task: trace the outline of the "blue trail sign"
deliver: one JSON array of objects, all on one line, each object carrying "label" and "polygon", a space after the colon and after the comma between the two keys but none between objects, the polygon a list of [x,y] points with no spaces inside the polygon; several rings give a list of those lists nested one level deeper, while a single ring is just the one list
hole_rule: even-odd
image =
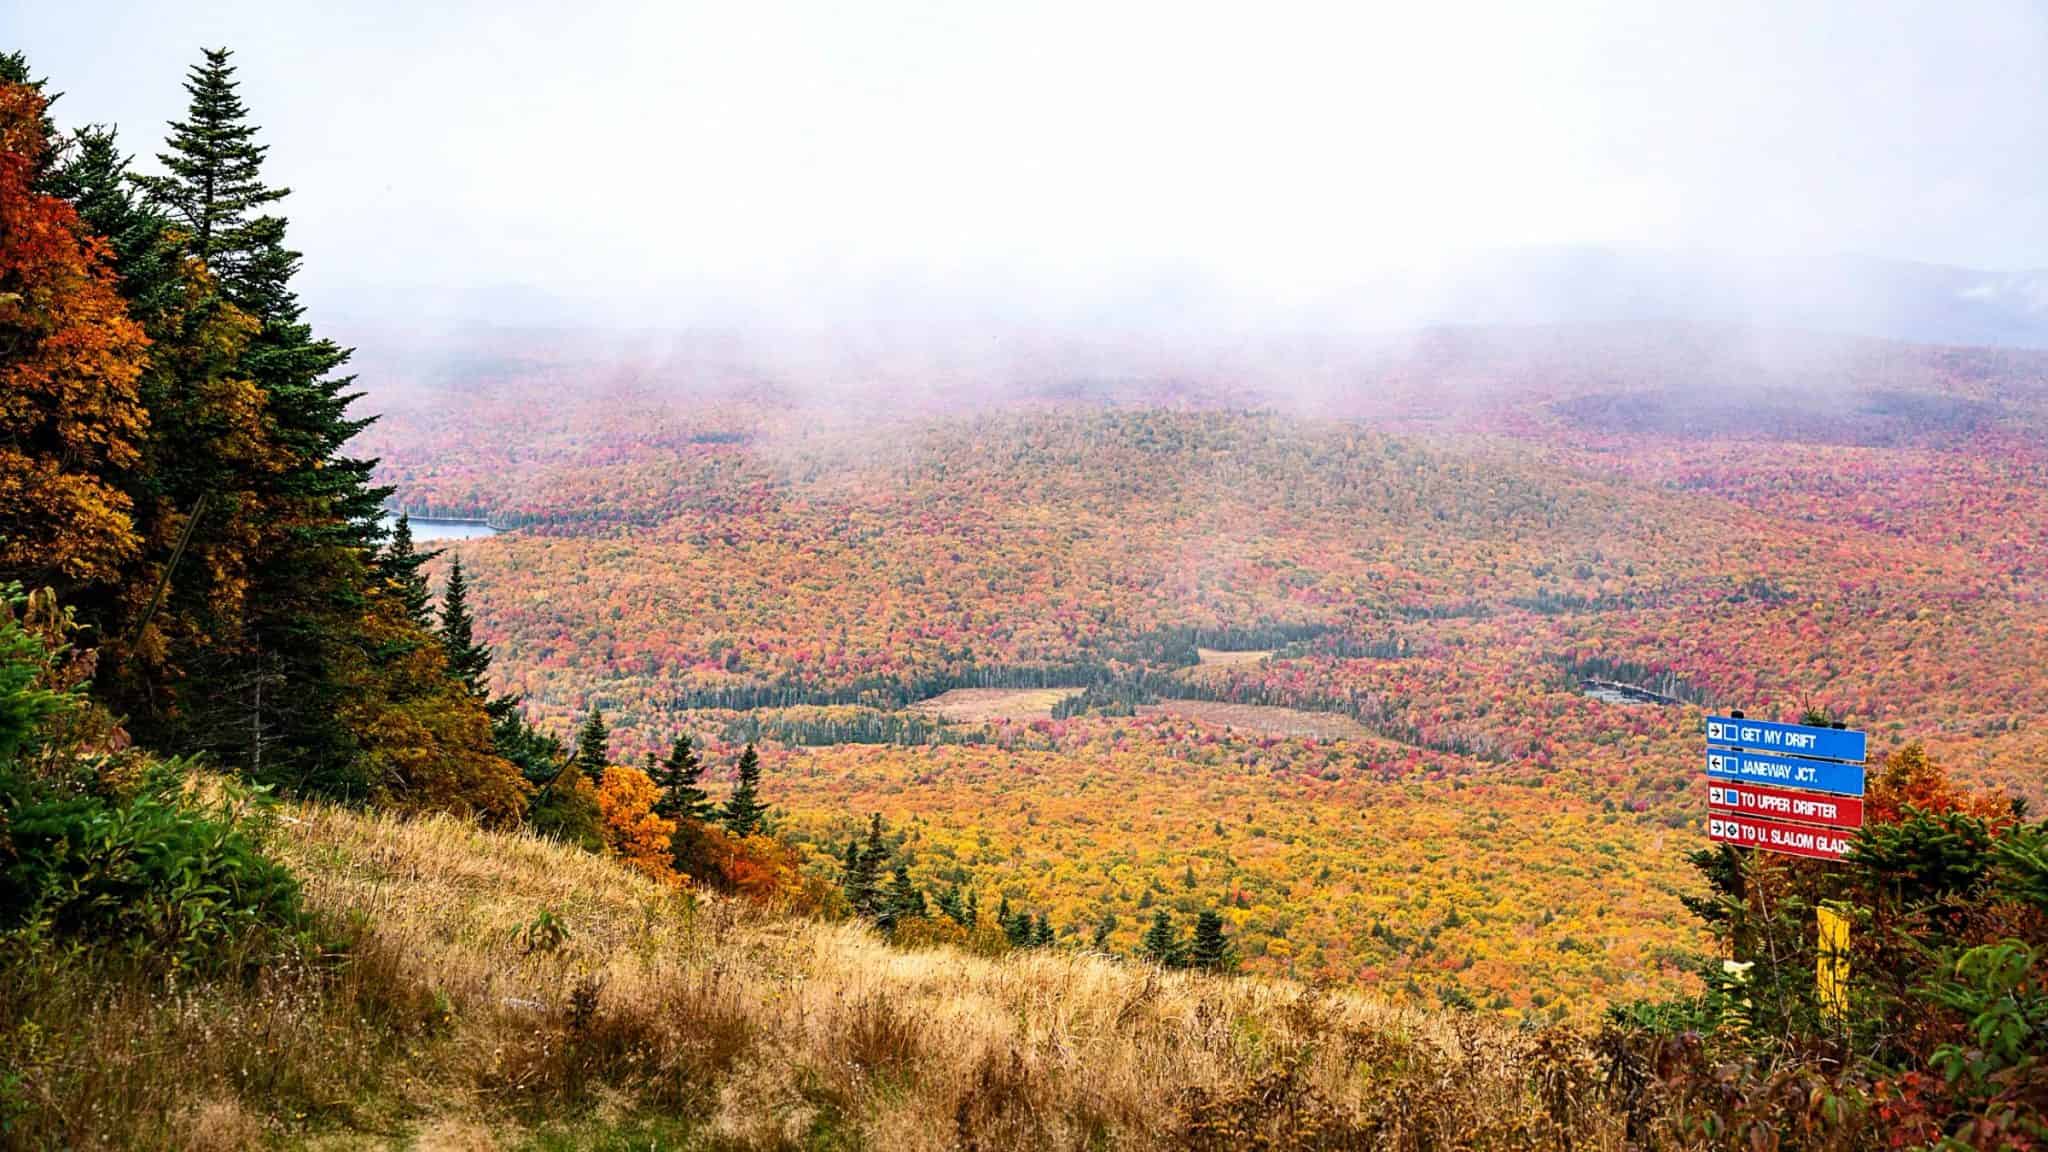
[{"label": "blue trail sign", "polygon": [[1862,796],[1865,791],[1865,770],[1863,766],[1710,748],[1706,752],[1707,771],[1710,778],[1748,783],[1809,790],[1845,796]]},{"label": "blue trail sign", "polygon": [[1774,755],[1788,755],[1843,761],[1862,762],[1867,754],[1867,734],[1858,731],[1748,719],[1707,717],[1707,742],[1710,748],[1735,748]]}]

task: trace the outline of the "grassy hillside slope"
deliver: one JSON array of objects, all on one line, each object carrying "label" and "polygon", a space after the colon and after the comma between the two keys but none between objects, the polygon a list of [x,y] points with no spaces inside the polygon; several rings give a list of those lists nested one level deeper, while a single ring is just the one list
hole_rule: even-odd
[{"label": "grassy hillside slope", "polygon": [[862,928],[785,920],[742,905],[670,891],[611,862],[527,836],[491,833],[448,819],[414,820],[301,806],[275,825],[276,849],[304,879],[310,906],[348,941],[346,952],[274,968],[250,983],[165,988],[54,964],[15,973],[3,1025],[38,1029],[48,1040],[15,1084],[15,1143],[225,1148],[267,1146],[816,1148],[1603,1147],[1618,1143],[1613,1118],[1596,1106],[1592,1056],[1567,1032],[1516,1032],[1476,1015],[1429,1016],[1286,983],[1168,974],[1079,952],[1037,952],[994,961],[947,951],[895,952]]}]

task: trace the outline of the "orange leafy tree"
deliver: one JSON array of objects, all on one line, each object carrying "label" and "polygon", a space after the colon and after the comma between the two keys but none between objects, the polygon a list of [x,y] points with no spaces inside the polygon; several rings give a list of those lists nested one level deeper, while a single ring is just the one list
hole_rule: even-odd
[{"label": "orange leafy tree", "polygon": [[605,768],[597,798],[607,848],[637,870],[663,882],[676,883],[680,880],[671,863],[670,846],[677,822],[657,815],[653,810],[660,792],[645,772],[630,766],[613,765]]},{"label": "orange leafy tree", "polygon": [[102,241],[84,231],[72,206],[33,188],[46,151],[43,97],[27,85],[0,85],[0,576],[65,585],[110,578],[138,546],[128,500],[108,478],[136,465],[147,418],[136,391],[148,340],[127,315]]}]

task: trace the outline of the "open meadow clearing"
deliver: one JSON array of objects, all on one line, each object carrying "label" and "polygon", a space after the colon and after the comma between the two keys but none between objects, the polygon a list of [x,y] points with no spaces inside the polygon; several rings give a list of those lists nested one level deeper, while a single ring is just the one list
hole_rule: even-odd
[{"label": "open meadow clearing", "polygon": [[908,711],[962,723],[982,723],[1000,721],[1026,721],[1051,718],[1055,705],[1081,692],[1078,688],[999,689],[995,688],[962,688],[952,690],[909,706]]}]

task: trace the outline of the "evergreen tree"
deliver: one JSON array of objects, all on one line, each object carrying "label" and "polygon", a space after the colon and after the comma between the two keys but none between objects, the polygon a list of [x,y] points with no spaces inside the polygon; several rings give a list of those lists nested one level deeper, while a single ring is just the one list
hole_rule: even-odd
[{"label": "evergreen tree", "polygon": [[716,808],[699,782],[704,769],[701,759],[696,755],[689,735],[683,734],[676,738],[666,758],[657,764],[650,764],[649,774],[662,793],[654,809],[656,814],[668,819],[708,822],[715,816]]},{"label": "evergreen tree", "polygon": [[958,885],[953,885],[942,891],[934,898],[934,903],[940,913],[963,927],[970,926],[962,899],[962,894]]},{"label": "evergreen tree", "polygon": [[868,916],[875,903],[875,877],[872,870],[867,864],[859,839],[855,838],[848,841],[842,860],[842,890],[850,909],[857,915]]},{"label": "evergreen tree", "polygon": [[975,890],[970,889],[967,893],[964,907],[965,915],[964,925],[970,929],[978,927],[979,921],[978,895]]},{"label": "evergreen tree", "polygon": [[1049,914],[1039,913],[1032,939],[1032,946],[1041,948],[1052,946],[1056,940],[1054,930],[1050,922]]},{"label": "evergreen tree", "polygon": [[[407,514],[401,513],[378,563],[379,571],[392,586],[407,617],[424,630],[432,628],[431,597],[422,567],[440,553],[435,551],[423,552],[416,551]],[[468,632],[471,626],[463,604],[463,631]],[[455,671],[451,654],[451,671]]]},{"label": "evergreen tree", "polygon": [[252,231],[260,219],[250,213],[284,198],[290,190],[265,186],[260,170],[268,147],[255,143],[256,127],[248,122],[248,110],[239,98],[230,49],[205,49],[204,62],[191,68],[185,87],[190,99],[186,120],[172,122],[168,150],[158,156],[168,175],[137,179],[155,201],[174,214],[189,233],[192,251],[228,283],[264,244]]},{"label": "evergreen tree", "polygon": [[153,322],[177,309],[182,299],[186,276],[178,246],[169,234],[169,220],[133,195],[129,172],[130,158],[121,151],[114,129],[94,125],[75,130],[49,182],[51,192],[71,201],[83,221],[108,242],[131,315],[145,326],[154,340],[164,340],[167,331]]},{"label": "evergreen tree", "polygon": [[858,841],[849,843],[846,859],[846,889],[849,902],[857,914],[873,918],[879,917],[883,909],[884,901],[880,883],[882,873],[892,854],[884,835],[884,826],[879,813],[872,813],[864,842]]},{"label": "evergreen tree", "polygon": [[389,761],[431,752],[416,746],[379,749],[375,737],[404,727],[384,720],[397,701],[383,698],[381,680],[366,667],[389,642],[368,637],[364,617],[379,610],[373,561],[382,538],[381,507],[390,490],[370,483],[371,462],[348,458],[342,449],[370,420],[350,417],[350,379],[333,375],[348,360],[348,351],[313,335],[291,285],[299,257],[284,246],[285,220],[273,215],[251,215],[286,195],[261,182],[262,156],[224,50],[210,51],[190,75],[188,116],[176,123],[162,159],[167,175],[139,181],[150,202],[182,225],[176,234],[205,277],[253,326],[233,362],[237,376],[261,390],[260,420],[268,451],[263,467],[246,471],[249,503],[236,522],[255,526],[236,643],[188,666],[194,684],[181,743],[211,748],[260,779],[348,798],[404,783]]},{"label": "evergreen tree", "polygon": [[[467,584],[460,558],[452,558],[441,604],[440,636],[446,652],[449,670],[464,682],[473,694],[481,698],[487,694],[486,677],[492,658],[489,648],[475,641],[473,616],[467,604]],[[404,533],[410,548],[409,521],[401,515],[398,531]]]},{"label": "evergreen tree", "polygon": [[505,715],[493,718],[492,733],[494,746],[499,754],[518,766],[525,779],[533,785],[545,785],[557,778],[571,758],[559,738],[530,724],[522,713],[515,708]]},{"label": "evergreen tree", "polygon": [[578,732],[574,764],[594,783],[601,781],[605,768],[610,765],[609,733],[600,708],[593,702]]},{"label": "evergreen tree", "polygon": [[1105,911],[1104,915],[1097,923],[1091,935],[1091,945],[1098,950],[1107,950],[1109,941],[1118,926],[1118,919],[1113,911]]},{"label": "evergreen tree", "polygon": [[759,801],[758,791],[761,773],[758,755],[750,742],[745,747],[736,767],[736,780],[734,789],[728,798],[721,815],[723,826],[733,835],[743,837],[754,835],[762,831],[769,808]]},{"label": "evergreen tree", "polygon": [[1013,914],[1000,918],[999,922],[1010,945],[1014,948],[1030,948],[1035,940],[1036,930],[1032,915],[1029,911],[1019,910]]},{"label": "evergreen tree", "polygon": [[1141,940],[1140,953],[1144,958],[1165,967],[1179,967],[1183,963],[1184,953],[1182,941],[1165,908],[1156,910],[1153,922]]},{"label": "evergreen tree", "polygon": [[906,862],[899,858],[894,864],[891,883],[883,901],[883,914],[880,921],[882,927],[892,930],[906,920],[927,916],[927,908],[923,892],[912,883]]},{"label": "evergreen tree", "polygon": [[1212,910],[1204,910],[1198,917],[1191,946],[1188,953],[1188,962],[1191,967],[1213,972],[1228,971],[1234,964],[1233,949],[1223,930],[1222,916]]},{"label": "evergreen tree", "polygon": [[[458,677],[471,696],[481,701],[492,724],[493,738],[498,754],[520,765],[530,780],[547,762],[542,755],[552,745],[554,759],[561,757],[559,741],[532,728],[521,712],[522,697],[516,694],[489,695],[488,684],[493,655],[488,646],[476,641],[474,616],[467,602],[468,581],[459,556],[453,558],[443,594],[437,630],[450,674]],[[402,512],[393,531],[392,553],[399,551],[398,538],[410,539],[409,517]],[[417,555],[422,565],[441,553],[437,550]]]}]

